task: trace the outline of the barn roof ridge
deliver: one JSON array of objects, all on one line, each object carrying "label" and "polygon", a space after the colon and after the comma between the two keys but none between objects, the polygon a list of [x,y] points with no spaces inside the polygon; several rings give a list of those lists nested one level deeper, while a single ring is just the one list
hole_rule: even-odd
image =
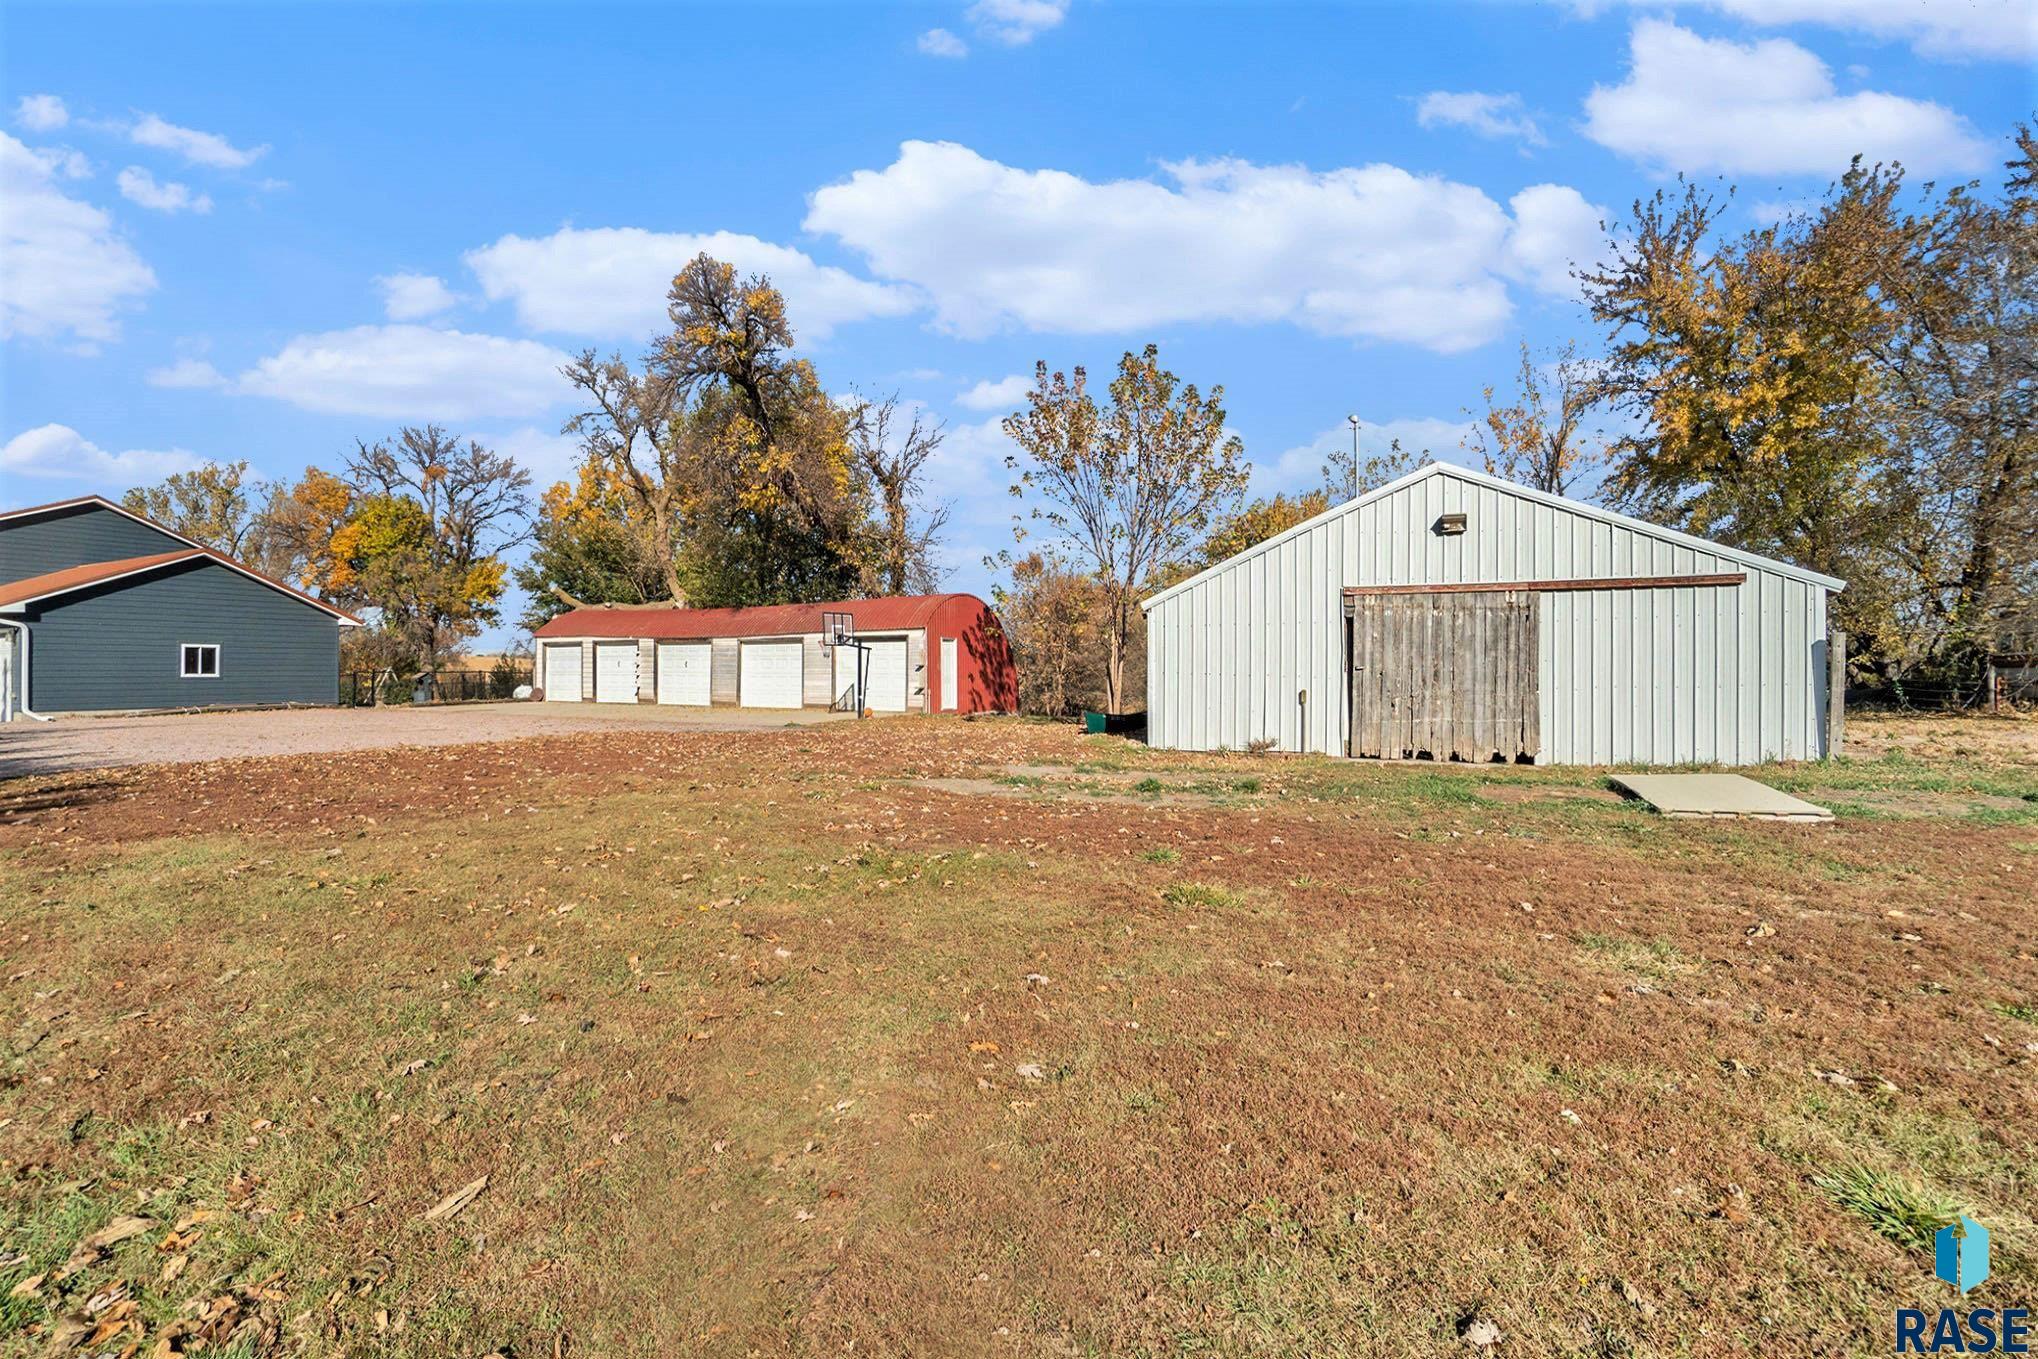
[{"label": "barn roof ridge", "polygon": [[1781,560],[1722,544],[1585,502],[1524,486],[1490,474],[1437,460],[1331,508],[1243,550],[1140,601],[1142,612],[1199,582],[1219,574],[1313,528],[1429,478],[1444,474],[1614,526],[1629,528],[1662,541],[1699,550],[1838,592],[1845,589],[1845,581]]}]

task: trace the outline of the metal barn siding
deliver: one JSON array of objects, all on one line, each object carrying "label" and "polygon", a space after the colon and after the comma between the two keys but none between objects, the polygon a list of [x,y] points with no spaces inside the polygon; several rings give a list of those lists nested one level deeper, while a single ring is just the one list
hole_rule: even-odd
[{"label": "metal barn siding", "polygon": [[[1159,748],[1238,749],[1262,740],[1281,750],[1344,754],[1349,730],[1349,655],[1344,622],[1345,587],[1608,580],[1742,573],[1738,585],[1538,590],[1539,763],[1748,763],[1818,757],[1825,752],[1826,596],[1840,581],[1455,468],[1435,464],[1294,529],[1147,600],[1149,740]],[[1432,527],[1446,513],[1466,515],[1466,532],[1446,537]]]}]

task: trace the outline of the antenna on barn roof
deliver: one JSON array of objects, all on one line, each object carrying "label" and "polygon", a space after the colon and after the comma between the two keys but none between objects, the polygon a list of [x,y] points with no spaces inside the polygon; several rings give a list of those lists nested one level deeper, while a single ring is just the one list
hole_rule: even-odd
[{"label": "antenna on barn roof", "polygon": [[822,613],[821,645],[825,648],[848,648],[854,652],[856,659],[854,680],[851,691],[854,703],[854,709],[860,719],[867,715],[866,692],[868,646],[856,641],[854,617],[852,612],[827,610]]}]

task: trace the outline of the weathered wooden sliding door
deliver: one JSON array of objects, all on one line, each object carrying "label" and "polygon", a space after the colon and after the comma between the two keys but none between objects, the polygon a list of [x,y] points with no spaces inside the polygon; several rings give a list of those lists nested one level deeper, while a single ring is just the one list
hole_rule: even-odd
[{"label": "weathered wooden sliding door", "polygon": [[1539,748],[1538,695],[1538,603],[1533,591],[1357,591],[1347,594],[1351,655],[1350,755],[1391,758],[1429,757],[1475,761],[1533,759]]}]

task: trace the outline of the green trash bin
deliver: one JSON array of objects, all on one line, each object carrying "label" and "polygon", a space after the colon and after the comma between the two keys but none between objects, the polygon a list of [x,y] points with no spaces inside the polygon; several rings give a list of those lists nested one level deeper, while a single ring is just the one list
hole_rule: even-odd
[{"label": "green trash bin", "polygon": [[1101,711],[1084,710],[1083,715],[1083,723],[1086,734],[1104,734],[1107,729],[1107,715]]}]

